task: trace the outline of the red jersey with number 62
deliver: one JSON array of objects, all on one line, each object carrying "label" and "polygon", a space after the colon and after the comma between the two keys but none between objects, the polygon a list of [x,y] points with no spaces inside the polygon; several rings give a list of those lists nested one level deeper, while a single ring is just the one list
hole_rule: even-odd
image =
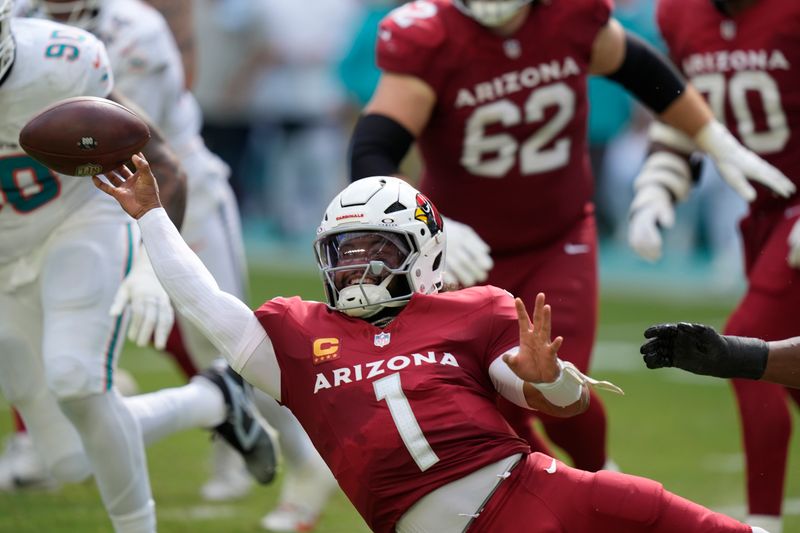
[{"label": "red jersey with number 62", "polygon": [[[727,17],[714,8],[709,0],[660,0],[657,9],[658,23],[673,60],[697,88],[704,94],[715,114],[742,143],[778,168],[800,186],[800,2],[793,0],[759,0],[736,17]],[[788,201],[777,197],[767,189],[756,184],[758,195],[751,209],[781,207]],[[797,198],[790,198],[788,202],[796,202]]]},{"label": "red jersey with number 62", "polygon": [[591,199],[593,186],[586,145],[587,107],[586,82],[592,44],[599,30],[609,21],[612,0],[558,0],[533,4],[524,25],[510,37],[500,37],[459,11],[449,0],[418,0],[395,9],[381,22],[377,51],[378,66],[386,72],[411,75],[425,81],[435,91],[437,100],[428,125],[417,141],[425,163],[420,188],[446,216],[471,225],[496,253],[526,249],[556,239],[581,218],[586,203]]},{"label": "red jersey with number 62", "polygon": [[519,331],[513,297],[496,287],[484,286],[436,295],[415,295],[398,316],[384,330],[328,308],[325,304],[293,298],[276,298],[266,303],[255,312],[273,344],[281,370],[281,402],[293,411],[347,495],[373,532],[389,532],[413,503],[433,490],[514,453],[529,453],[528,445],[513,432],[495,406],[496,392],[487,372],[495,358],[519,342]]}]

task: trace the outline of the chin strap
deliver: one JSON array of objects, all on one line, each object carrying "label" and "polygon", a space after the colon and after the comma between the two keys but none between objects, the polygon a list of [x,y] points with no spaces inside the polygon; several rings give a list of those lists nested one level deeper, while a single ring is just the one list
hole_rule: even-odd
[{"label": "chin strap", "polygon": [[[350,316],[361,318],[368,318],[387,308],[393,308],[402,307],[408,302],[407,298],[394,300],[388,287],[396,275],[391,273],[378,284],[364,283],[364,276],[358,284],[345,287],[339,291],[336,306],[338,310]],[[374,275],[379,275],[386,265],[379,261],[371,261],[367,268]]]},{"label": "chin strap", "polygon": [[367,318],[374,315],[383,309],[384,307],[395,306],[396,302],[388,302],[392,297],[388,289],[388,286],[394,276],[389,275],[377,285],[360,282],[355,285],[351,285],[340,290],[337,302],[337,308],[344,313],[357,318]]}]

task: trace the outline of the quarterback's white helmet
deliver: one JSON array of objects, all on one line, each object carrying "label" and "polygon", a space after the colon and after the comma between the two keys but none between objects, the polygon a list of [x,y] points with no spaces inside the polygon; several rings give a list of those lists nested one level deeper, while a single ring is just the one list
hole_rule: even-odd
[{"label": "quarterback's white helmet", "polygon": [[510,20],[521,8],[534,0],[454,0],[454,3],[458,9],[484,26],[493,27],[499,26]]},{"label": "quarterback's white helmet", "polygon": [[37,15],[56,21],[81,28],[88,31],[92,31],[94,23],[99,13],[103,0],[28,0]]},{"label": "quarterback's white helmet", "polygon": [[397,178],[380,176],[361,179],[351,184],[335,197],[328,207],[318,230],[314,245],[316,257],[324,283],[329,306],[352,316],[365,318],[375,314],[385,307],[398,307],[404,305],[415,292],[427,294],[441,290],[445,256],[445,238],[441,216],[430,201],[405,181]]},{"label": "quarterback's white helmet", "polygon": [[14,60],[15,52],[15,44],[11,32],[11,21],[13,5],[13,0],[0,0],[0,80],[4,76],[11,66]]}]

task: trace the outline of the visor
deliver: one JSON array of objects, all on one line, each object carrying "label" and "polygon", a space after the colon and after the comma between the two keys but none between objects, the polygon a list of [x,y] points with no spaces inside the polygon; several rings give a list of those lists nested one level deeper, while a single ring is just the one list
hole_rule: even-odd
[{"label": "visor", "polygon": [[364,265],[374,261],[382,261],[390,268],[399,268],[407,260],[412,247],[406,236],[398,233],[383,231],[359,231],[334,234],[321,239],[319,243],[319,257],[322,268],[333,268],[352,265]]}]

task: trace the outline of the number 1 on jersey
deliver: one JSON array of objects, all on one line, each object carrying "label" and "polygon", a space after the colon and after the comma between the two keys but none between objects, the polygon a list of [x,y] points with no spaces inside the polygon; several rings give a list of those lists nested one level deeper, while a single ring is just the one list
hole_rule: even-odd
[{"label": "number 1 on jersey", "polygon": [[392,418],[404,444],[421,471],[425,471],[440,460],[431,447],[424,435],[415,417],[408,400],[403,392],[399,373],[394,373],[375,381],[373,385],[377,400],[386,400]]}]

